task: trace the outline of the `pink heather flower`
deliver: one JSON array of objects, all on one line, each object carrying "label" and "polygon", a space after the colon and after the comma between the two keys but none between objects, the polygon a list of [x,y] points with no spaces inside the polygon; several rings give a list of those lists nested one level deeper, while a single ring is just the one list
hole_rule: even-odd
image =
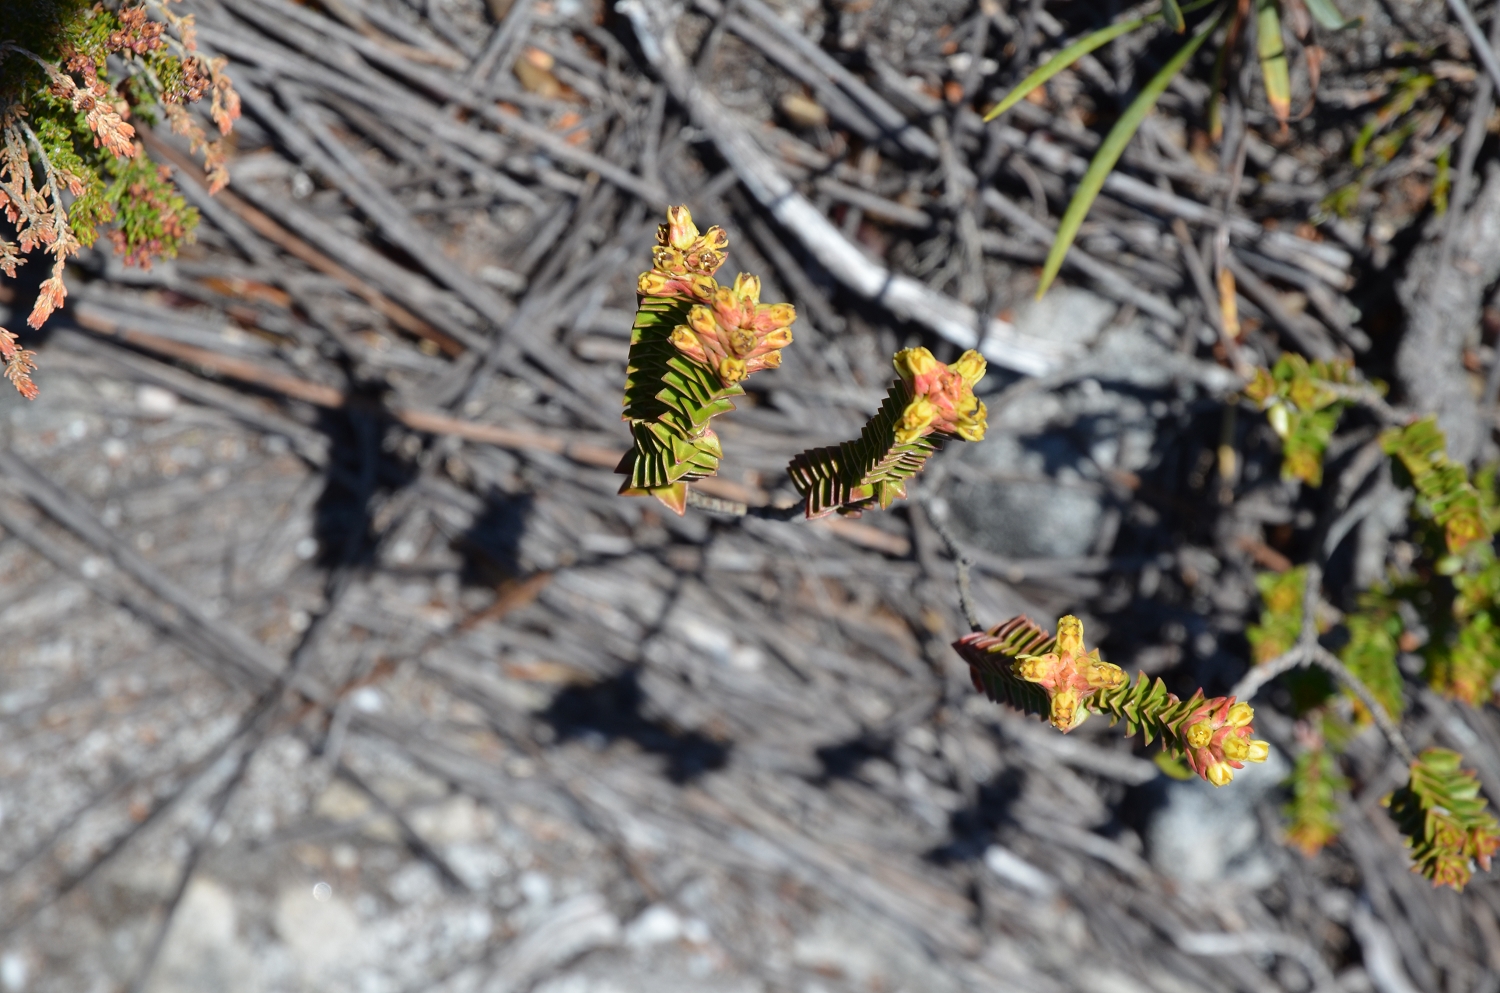
[{"label": "pink heather flower", "polygon": [[63,267],[63,260],[59,259],[55,265],[51,276],[42,283],[32,312],[29,316],[27,323],[33,328],[39,328],[56,309],[62,306],[67,293],[62,277]]},{"label": "pink heather flower", "polygon": [[913,394],[895,434],[898,443],[909,444],[918,438],[937,432],[955,435],[967,441],[980,441],[986,433],[986,406],[974,396],[973,389],[986,372],[986,360],[975,350],[966,351],[955,363],[947,365],[938,362],[928,349],[919,347],[898,351],[893,361],[896,370]]},{"label": "pink heather flower", "polygon": [[1082,723],[1089,716],[1083,701],[1097,690],[1118,688],[1128,680],[1121,667],[1101,661],[1097,649],[1084,653],[1083,626],[1079,618],[1069,615],[1059,619],[1055,651],[1042,655],[1022,655],[1017,657],[1012,671],[1020,678],[1039,685],[1047,692],[1051,703],[1050,721],[1058,730],[1066,732]]},{"label": "pink heather flower", "polygon": [[731,387],[759,369],[780,367],[781,350],[793,341],[790,326],[796,318],[794,306],[785,303],[768,305],[759,303],[760,282],[757,277],[741,273],[732,288],[717,287],[709,305],[695,305],[689,311],[687,324],[674,328],[670,340],[681,353],[715,371],[723,385]]},{"label": "pink heather flower", "polygon": [[1252,739],[1253,708],[1247,703],[1236,703],[1232,697],[1218,697],[1206,699],[1195,697],[1199,703],[1182,723],[1186,762],[1202,777],[1217,786],[1222,786],[1233,780],[1233,771],[1242,768],[1245,762],[1265,762],[1269,753],[1268,742]]}]

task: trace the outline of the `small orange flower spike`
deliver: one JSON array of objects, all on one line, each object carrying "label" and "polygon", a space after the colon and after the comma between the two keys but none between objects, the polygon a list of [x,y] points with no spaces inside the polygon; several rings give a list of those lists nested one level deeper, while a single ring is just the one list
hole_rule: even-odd
[{"label": "small orange flower spike", "polygon": [[724,386],[733,386],[760,369],[780,367],[782,349],[793,341],[790,328],[796,317],[794,306],[785,303],[769,305],[759,303],[760,283],[759,278],[742,273],[737,277],[733,288],[717,287],[709,305],[694,305],[688,313],[687,324],[677,326],[671,334],[671,342],[683,355],[714,370]]},{"label": "small orange flower spike", "polygon": [[1018,677],[1041,686],[1046,691],[1051,702],[1050,721],[1058,730],[1066,732],[1081,724],[1089,715],[1084,705],[1085,699],[1100,689],[1113,689],[1124,685],[1128,680],[1121,667],[1101,661],[1097,649],[1085,654],[1082,621],[1075,616],[1069,615],[1059,619],[1055,650],[1043,655],[1021,655],[1017,657],[1013,670]]},{"label": "small orange flower spike", "polygon": [[985,374],[987,361],[976,351],[968,350],[954,363],[947,365],[938,362],[928,349],[920,347],[899,351],[892,362],[913,395],[896,433],[897,443],[906,444],[934,432],[952,434],[968,441],[981,441],[986,431],[987,407],[974,396],[973,388]]}]

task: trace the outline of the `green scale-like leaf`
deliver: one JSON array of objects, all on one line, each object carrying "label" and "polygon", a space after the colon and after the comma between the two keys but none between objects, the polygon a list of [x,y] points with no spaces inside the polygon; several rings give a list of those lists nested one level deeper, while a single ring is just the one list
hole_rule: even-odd
[{"label": "green scale-like leaf", "polygon": [[969,665],[974,686],[991,700],[1036,716],[1047,716],[1050,712],[1050,702],[1045,690],[1036,684],[1023,680],[1014,674],[1012,664],[1018,655],[1039,655],[1054,651],[1056,644],[1055,637],[1028,618],[1019,616],[986,632],[968,635],[954,643],[954,648]]},{"label": "green scale-like leaf", "polygon": [[1161,678],[1152,680],[1142,672],[1133,685],[1128,683],[1115,690],[1105,689],[1097,692],[1086,701],[1090,709],[1108,716],[1112,725],[1124,720],[1129,736],[1141,731],[1146,745],[1156,738],[1161,738],[1167,746],[1180,751],[1187,747],[1182,733],[1185,721],[1203,702],[1201,691],[1184,701],[1169,692]]},{"label": "green scale-like leaf", "polygon": [[859,438],[836,446],[809,450],[797,455],[787,468],[792,481],[805,500],[807,517],[816,518],[837,510],[843,513],[855,513],[873,503],[883,509],[905,494],[905,481],[920,471],[928,458],[940,449],[946,435],[934,434],[903,444],[896,441],[896,430],[913,395],[903,380],[895,380],[877,413],[867,422]]},{"label": "green scale-like leaf", "polygon": [[627,363],[623,417],[630,422],[634,444],[616,470],[629,477],[628,487],[652,490],[714,475],[723,456],[719,441],[708,426],[711,418],[735,408],[731,398],[745,393],[739,385],[724,387],[713,371],[684,356],[669,340],[673,329],[685,322],[693,300],[645,296],[638,306]]},{"label": "green scale-like leaf", "polygon": [[622,461],[617,471],[630,476],[629,485],[634,488],[657,489],[683,480],[692,481],[714,474],[722,457],[722,451],[717,437],[711,431],[696,439],[684,439],[663,424],[656,422],[634,422],[631,426],[634,445]]},{"label": "green scale-like leaf", "polygon": [[1408,841],[1415,869],[1438,885],[1448,885],[1460,891],[1472,875],[1472,861],[1487,869],[1500,843],[1500,826],[1492,815],[1474,774],[1461,768],[1462,757],[1456,752],[1437,748],[1425,750],[1410,766],[1410,782],[1386,799],[1392,818]]},{"label": "green scale-like leaf", "polygon": [[624,408],[624,418],[634,421],[659,421],[669,425],[686,439],[700,434],[711,417],[733,409],[732,397],[744,394],[741,386],[723,387],[712,371],[682,355],[668,340],[674,328],[685,323],[693,301],[685,299],[647,297],[642,299],[637,311],[627,363]]}]

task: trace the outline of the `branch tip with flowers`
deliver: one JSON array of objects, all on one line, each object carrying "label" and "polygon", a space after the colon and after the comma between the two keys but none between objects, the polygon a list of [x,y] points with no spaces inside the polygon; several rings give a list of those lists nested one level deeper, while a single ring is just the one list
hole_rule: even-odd
[{"label": "branch tip with flowers", "polygon": [[884,509],[906,495],[906,484],[950,438],[977,442],[985,436],[987,411],[985,405],[975,397],[974,388],[986,373],[986,360],[976,351],[968,350],[951,364],[940,363],[927,348],[917,347],[898,351],[892,361],[899,378],[892,382],[881,408],[866,424],[859,438],[836,446],[806,450],[795,457],[787,470],[804,503],[806,516],[811,520],[835,511],[844,516],[857,516],[872,505]]},{"label": "branch tip with flowers", "polygon": [[795,310],[790,304],[761,304],[759,278],[741,273],[732,288],[720,286],[713,276],[726,260],[729,239],[721,227],[712,227],[700,233],[685,205],[669,208],[667,223],[659,226],[652,268],[638,277],[638,305],[628,354],[623,418],[629,424],[633,444],[615,470],[627,476],[621,495],[652,495],[676,513],[685,513],[689,483],[716,474],[723,450],[710,424],[711,418],[735,408],[731,398],[745,394],[741,382],[758,370],[780,367],[781,349],[791,344]]},{"label": "branch tip with flowers", "polygon": [[1127,735],[1141,734],[1146,745],[1160,738],[1162,750],[1187,764],[1197,775],[1216,786],[1226,786],[1246,763],[1263,763],[1269,756],[1269,743],[1252,738],[1253,707],[1230,697],[1205,697],[1200,690],[1185,701],[1167,690],[1163,682],[1140,675],[1133,684],[1121,667],[1101,660],[1098,648],[1086,652],[1081,619],[1071,615],[1060,618],[1056,637],[1025,617],[1016,617],[986,632],[971,633],[958,639],[952,646],[969,666],[975,688],[996,701],[1033,714],[1047,716],[1052,726],[1066,734],[1093,714],[1108,715],[1111,725],[1124,721]]}]

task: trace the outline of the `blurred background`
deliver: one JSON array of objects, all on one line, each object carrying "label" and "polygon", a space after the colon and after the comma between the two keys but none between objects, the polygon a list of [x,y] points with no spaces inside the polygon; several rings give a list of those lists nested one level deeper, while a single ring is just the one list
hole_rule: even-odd
[{"label": "blurred background", "polygon": [[[1299,62],[1289,133],[1266,112],[1254,65],[1232,80],[1231,126],[1247,137],[1241,182],[1205,132],[1207,66],[1171,85],[1088,220],[1060,283],[1037,302],[1038,265],[1098,134],[1179,43],[1148,31],[1107,45],[992,125],[979,116],[1048,52],[1128,11],[1119,3],[971,0],[189,0],[203,50],[223,54],[245,108],[218,196],[165,126],[141,135],[204,216],[195,245],[148,270],[123,265],[104,242],[79,257],[65,308],[25,343],[39,351],[39,400],[0,394],[0,991],[722,993],[1353,991],[1451,993],[1500,990],[1500,887],[1483,874],[1460,896],[1415,877],[1380,801],[1400,775],[1373,731],[1350,745],[1342,838],[1311,860],[1280,842],[1294,724],[1285,690],[1263,693],[1256,722],[1276,749],[1225,789],[1171,779],[1100,718],[1067,737],[980,698],[949,643],[965,631],[945,526],[968,552],[981,622],[1079,613],[1107,659],[1187,691],[1226,692],[1247,669],[1256,573],[1304,556],[1317,500],[1279,477],[1280,447],[1261,417],[1233,404],[1234,376],[1193,260],[1225,229],[1239,277],[1243,356],[1266,364],[1284,348],[1349,354],[1390,382],[1433,250],[1456,212],[1460,252],[1494,254],[1500,222],[1491,91],[1450,11],[1433,0],[1339,0],[1356,25],[1325,37],[1313,78]],[[754,504],[791,502],[783,466],[796,451],[853,437],[884,396],[894,349],[923,344],[948,361],[976,342],[990,358],[988,439],[949,447],[891,511],[814,523],[735,518],[618,497],[619,407],[636,284],[666,205],[729,231],[729,264],[797,306],[796,342],[718,428],[728,457],[707,494]],[[1492,791],[1500,781],[1500,722],[1427,693],[1407,724],[1414,744],[1460,746]],[[1388,486],[1342,543],[1333,568],[1349,582],[1378,577],[1407,508]],[[1409,101],[1410,139],[1367,169],[1349,151],[1415,66],[1433,78]],[[1483,382],[1500,316],[1487,299],[1457,319],[1476,331],[1450,376]],[[1476,135],[1458,180],[1483,191],[1439,218],[1431,198],[1464,130]],[[45,272],[39,263],[0,283],[0,323],[19,329]],[[789,203],[827,219],[799,225]]]}]

